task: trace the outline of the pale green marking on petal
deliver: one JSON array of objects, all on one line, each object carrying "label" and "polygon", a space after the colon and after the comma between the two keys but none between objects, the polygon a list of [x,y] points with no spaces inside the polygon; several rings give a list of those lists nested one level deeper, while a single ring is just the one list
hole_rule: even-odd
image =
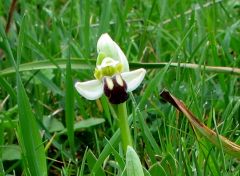
[{"label": "pale green marking on petal", "polygon": [[116,73],[120,73],[123,72],[123,64],[119,63],[120,64],[117,64],[115,68],[116,68]]},{"label": "pale green marking on petal", "polygon": [[95,67],[94,76],[97,80],[102,80],[100,79],[104,76],[102,76],[102,71],[96,68]]},{"label": "pale green marking on petal", "polygon": [[103,52],[100,52],[98,55],[96,65],[101,65],[102,62],[106,56]]},{"label": "pale green marking on petal", "polygon": [[146,73],[146,70],[142,68],[132,71],[128,72],[125,72],[121,73],[122,78],[124,79],[127,85],[127,92],[130,92],[134,90],[140,85],[144,78]]},{"label": "pale green marking on petal", "polygon": [[102,68],[102,75],[105,76],[110,76],[114,75],[115,71],[115,68],[111,66],[107,66],[107,67]]},{"label": "pale green marking on petal", "polygon": [[127,59],[125,55],[119,46],[114,42],[116,46],[115,46],[117,50],[117,57],[123,65],[123,71],[125,72],[129,71],[129,64]]}]

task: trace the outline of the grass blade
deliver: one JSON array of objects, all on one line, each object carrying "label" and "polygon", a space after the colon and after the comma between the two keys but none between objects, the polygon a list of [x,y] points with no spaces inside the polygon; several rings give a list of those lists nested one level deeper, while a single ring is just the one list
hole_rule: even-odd
[{"label": "grass blade", "polygon": [[8,92],[12,99],[16,100],[16,94],[14,90],[11,86],[7,81],[8,80],[6,80],[0,76],[0,85],[4,88],[6,88],[4,89]]},{"label": "grass blade", "polygon": [[[86,160],[87,158],[88,167],[92,170],[94,166],[97,161],[97,159],[94,154],[93,154],[91,150],[89,150],[87,154]],[[102,168],[103,167],[99,167],[97,171],[96,171],[94,175],[97,174],[95,175],[101,176],[105,176],[105,174]]]},{"label": "grass blade", "polygon": [[[32,175],[38,176],[47,175],[47,171],[46,160],[44,149],[41,139],[39,129],[32,111],[30,103],[23,85],[19,74],[17,65],[16,64],[6,35],[3,29],[2,25],[0,25],[0,33],[4,41],[5,49],[6,47],[6,53],[16,71],[17,89],[17,98],[19,114],[19,124],[21,133],[22,143],[22,148],[26,157],[28,168],[25,170],[29,170]],[[19,36],[19,40],[17,54],[17,63],[20,63],[20,59],[21,51],[23,44],[23,32],[25,27],[23,19],[21,27]]]},{"label": "grass blade", "polygon": [[74,121],[75,117],[74,110],[74,94],[73,81],[71,75],[71,61],[69,57],[66,68],[66,92],[65,97],[66,95],[65,108],[65,117],[67,130],[67,134],[71,151],[71,152],[74,158],[75,149],[74,138]]},{"label": "grass blade", "polygon": [[[131,69],[145,68],[146,69],[157,69],[162,68],[168,65],[173,68],[180,68],[197,70],[203,70],[207,72],[218,73],[232,74],[236,75],[240,75],[240,68],[234,67],[212,66],[207,66],[199,64],[185,63],[168,62],[150,63],[140,63],[133,62],[129,63]],[[67,59],[59,58],[55,58],[55,64],[48,60],[39,61],[35,61],[19,65],[19,70],[20,72],[37,70],[50,69],[55,69],[59,68],[66,69],[66,67]],[[91,65],[90,65],[86,63],[86,59],[75,58],[71,58],[71,66],[73,70],[80,70],[78,69],[85,70],[94,69],[94,67],[96,60],[92,59],[88,59]],[[8,75],[14,73],[15,73],[15,71],[14,67],[10,67],[4,69],[0,71],[0,76]],[[56,65],[57,63],[58,67]]]}]

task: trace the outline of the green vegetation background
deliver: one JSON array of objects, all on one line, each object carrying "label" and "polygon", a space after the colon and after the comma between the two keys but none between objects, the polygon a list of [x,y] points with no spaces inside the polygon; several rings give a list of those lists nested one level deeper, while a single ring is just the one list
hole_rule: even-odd
[{"label": "green vegetation background", "polygon": [[[240,82],[239,73],[233,74],[230,70],[223,73],[213,70],[194,68],[172,67],[156,65],[161,62],[192,63],[207,66],[240,67],[240,2],[236,0],[136,0],[120,0],[87,0],[17,1],[9,32],[4,32],[8,17],[11,4],[11,0],[2,0],[0,4],[0,46],[1,50],[0,71],[0,174],[21,175],[22,171],[27,175],[47,175],[86,175],[90,174],[103,175],[124,175],[125,161],[119,144],[120,140],[117,121],[111,114],[111,110],[105,97],[95,101],[88,101],[78,95],[72,86],[75,80],[83,81],[93,79],[96,55],[96,43],[99,36],[106,31],[117,42],[126,55],[130,63],[130,68],[134,69],[143,66],[148,70],[147,75],[144,81],[127,102],[135,148],[145,169],[145,175],[240,175],[240,166],[238,160],[212,145],[201,136],[195,133],[185,117],[169,105],[160,100],[159,94],[164,87],[174,95],[184,101],[199,119],[210,128],[240,145]],[[139,65],[135,63],[153,63],[154,69],[146,65]]]}]

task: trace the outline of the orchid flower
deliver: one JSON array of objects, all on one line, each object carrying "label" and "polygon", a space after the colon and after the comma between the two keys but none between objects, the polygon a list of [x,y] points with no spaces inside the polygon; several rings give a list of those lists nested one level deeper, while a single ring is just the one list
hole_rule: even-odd
[{"label": "orchid flower", "polygon": [[129,71],[129,65],[128,61],[126,57],[118,45],[112,40],[108,34],[102,34],[97,43],[97,47],[98,55],[94,75],[96,79],[84,82],[76,82],[75,87],[79,94],[86,98],[86,99],[93,100],[100,98],[104,93],[108,98],[109,102],[116,105],[116,113],[118,117],[119,126],[121,135],[123,149],[126,153],[128,146],[132,146],[132,140],[128,120],[127,110],[125,101],[128,99],[128,92],[135,90],[139,86],[143,79],[146,73],[146,70],[142,68],[133,71]]},{"label": "orchid flower", "polygon": [[127,59],[123,52],[117,44],[113,41],[109,35],[105,33],[101,35],[97,43],[97,47],[98,55],[94,75],[96,79],[84,82],[76,82],[75,87],[79,94],[87,99],[91,100],[95,100],[99,98],[104,94],[108,97],[110,103],[115,104],[119,104],[125,102],[128,98],[128,93],[136,89],[140,84],[145,76],[146,70],[142,68],[133,71],[129,71],[129,64]]}]

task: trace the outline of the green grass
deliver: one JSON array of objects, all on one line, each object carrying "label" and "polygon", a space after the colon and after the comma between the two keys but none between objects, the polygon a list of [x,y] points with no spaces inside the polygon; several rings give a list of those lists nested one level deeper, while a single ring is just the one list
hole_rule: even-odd
[{"label": "green grass", "polygon": [[[144,175],[231,175],[236,176],[240,174],[240,168],[239,159],[224,152],[223,148],[214,146],[205,138],[195,131],[185,117],[170,105],[161,100],[159,95],[163,87],[167,89],[176,97],[182,100],[193,113],[198,117],[200,121],[221,135],[240,145],[240,42],[240,3],[236,0],[217,0],[213,1],[199,0],[158,0],[135,1],[131,0],[123,1],[112,0],[94,1],[57,0],[49,1],[19,1],[13,15],[13,19],[9,32],[5,34],[4,29],[6,25],[11,1],[5,0],[0,4],[0,47],[3,52],[0,56],[0,175],[47,175],[81,175],[126,175],[133,172],[127,163],[141,170],[138,162],[134,163],[131,157],[126,158],[120,145],[121,139],[116,118],[116,114],[112,114],[114,107],[110,106],[105,96],[96,101],[86,100],[77,93],[72,85],[78,80],[83,81],[94,79],[93,75],[97,56],[96,45],[98,39],[101,34],[106,32],[116,41],[127,56],[131,70],[142,67],[147,69],[147,74],[141,86],[131,94],[127,102],[128,118],[131,127],[133,146],[142,164]],[[133,152],[130,156],[137,157]]]}]

